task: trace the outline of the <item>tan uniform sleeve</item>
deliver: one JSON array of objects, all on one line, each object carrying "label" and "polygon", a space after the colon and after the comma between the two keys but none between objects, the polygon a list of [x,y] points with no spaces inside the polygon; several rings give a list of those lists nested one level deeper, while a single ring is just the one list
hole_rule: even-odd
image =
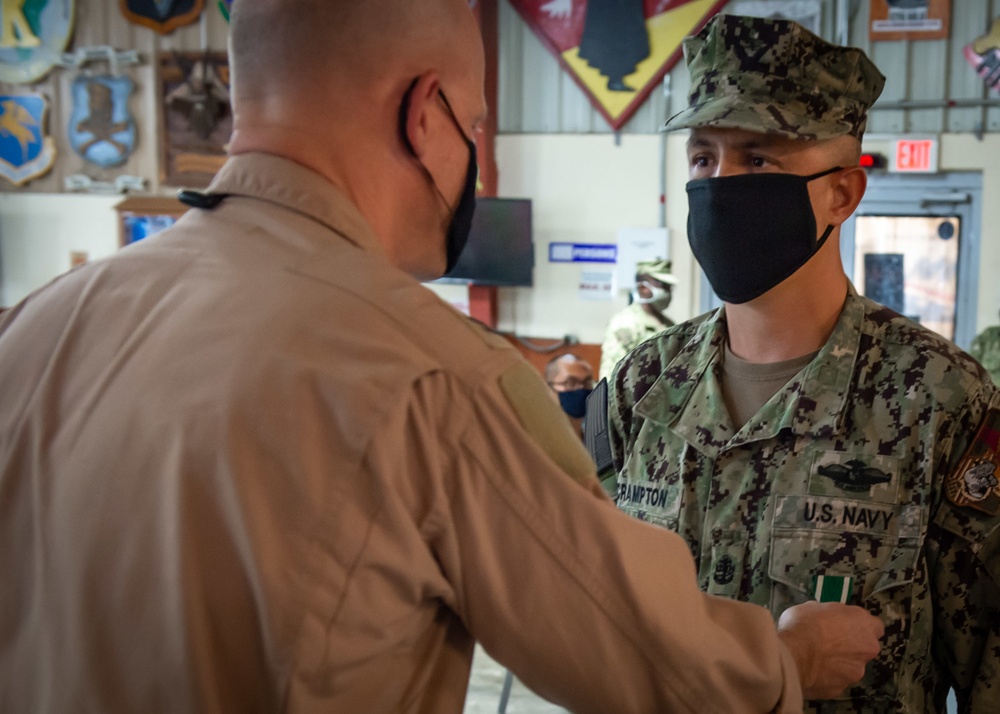
[{"label": "tan uniform sleeve", "polygon": [[794,661],[777,637],[771,616],[762,608],[702,594],[697,587],[691,555],[679,536],[625,516],[600,490],[567,475],[523,429],[498,380],[472,393],[447,374],[434,373],[415,384],[407,406],[398,412],[398,423],[387,424],[385,434],[405,434],[401,442],[372,448],[370,469],[391,481],[399,499],[397,518],[411,518],[440,572],[425,575],[431,592],[455,612],[488,652],[539,694],[575,712],[801,712],[802,702]]}]

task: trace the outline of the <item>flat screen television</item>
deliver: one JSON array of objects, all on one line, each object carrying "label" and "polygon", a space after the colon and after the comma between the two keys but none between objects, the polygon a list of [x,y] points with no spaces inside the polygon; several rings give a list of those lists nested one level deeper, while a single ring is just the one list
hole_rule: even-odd
[{"label": "flat screen television", "polygon": [[532,229],[532,204],[531,199],[479,197],[477,203],[468,241],[455,267],[446,275],[435,282],[448,283],[506,286],[531,286],[534,261]]}]

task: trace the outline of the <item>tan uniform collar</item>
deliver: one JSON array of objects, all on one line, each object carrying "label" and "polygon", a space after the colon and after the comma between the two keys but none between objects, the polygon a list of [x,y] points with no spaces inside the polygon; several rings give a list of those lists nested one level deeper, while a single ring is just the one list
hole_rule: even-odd
[{"label": "tan uniform collar", "polygon": [[340,190],[319,174],[308,168],[283,157],[261,153],[247,153],[230,157],[214,178],[208,189],[209,193],[239,196],[259,199],[279,205],[308,217],[336,232],[363,250],[385,254],[367,221],[353,204]]}]

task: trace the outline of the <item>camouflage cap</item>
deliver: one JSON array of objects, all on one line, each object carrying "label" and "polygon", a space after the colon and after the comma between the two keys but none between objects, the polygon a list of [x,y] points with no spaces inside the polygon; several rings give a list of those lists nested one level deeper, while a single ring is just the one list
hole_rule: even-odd
[{"label": "camouflage cap", "polygon": [[636,275],[647,276],[666,284],[674,285],[678,282],[671,272],[672,265],[671,261],[663,259],[638,261],[636,265]]},{"label": "camouflage cap", "polygon": [[844,135],[861,138],[867,123],[867,111],[881,93],[886,79],[861,50],[829,43],[792,21],[717,14],[698,35],[684,38],[684,52],[692,83],[688,108],[668,119],[661,131],[698,127],[736,128],[800,139],[826,139]]}]

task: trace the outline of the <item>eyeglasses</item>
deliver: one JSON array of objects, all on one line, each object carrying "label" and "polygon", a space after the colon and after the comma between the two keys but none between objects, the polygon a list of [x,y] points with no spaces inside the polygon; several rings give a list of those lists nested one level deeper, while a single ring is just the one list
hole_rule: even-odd
[{"label": "eyeglasses", "polygon": [[548,385],[557,391],[572,391],[580,389],[593,389],[595,384],[593,378],[589,378],[585,380],[581,380],[574,377],[570,377],[560,382],[549,382]]}]

